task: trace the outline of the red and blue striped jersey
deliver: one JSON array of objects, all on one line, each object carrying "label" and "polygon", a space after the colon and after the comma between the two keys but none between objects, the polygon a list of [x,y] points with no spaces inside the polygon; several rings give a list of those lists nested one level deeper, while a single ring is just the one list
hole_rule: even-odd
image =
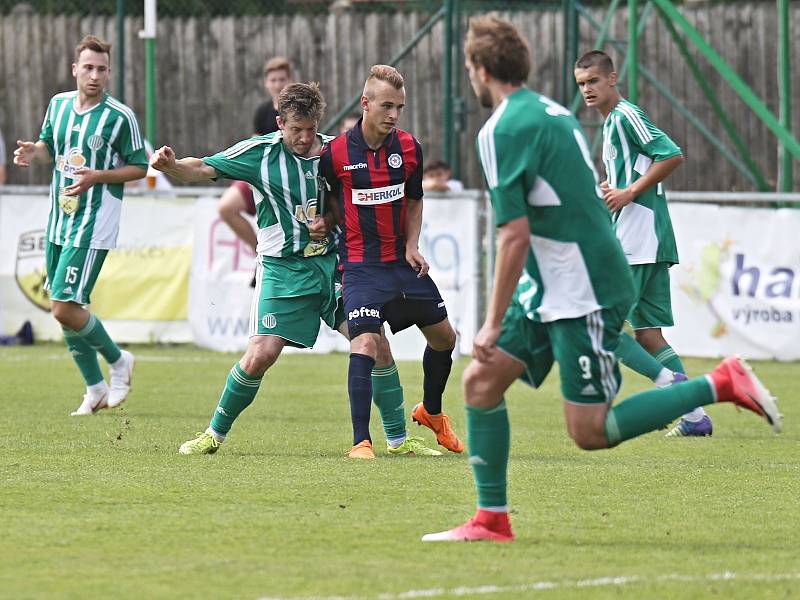
[{"label": "red and blue striped jersey", "polygon": [[330,142],[321,155],[319,172],[338,201],[339,223],[342,233],[339,237],[339,254],[342,265],[375,264],[405,261],[405,237],[406,199],[421,200],[423,196],[422,183],[423,160],[421,146],[414,136],[407,132],[395,128],[377,151],[369,148],[363,137],[360,120],[353,128]]}]

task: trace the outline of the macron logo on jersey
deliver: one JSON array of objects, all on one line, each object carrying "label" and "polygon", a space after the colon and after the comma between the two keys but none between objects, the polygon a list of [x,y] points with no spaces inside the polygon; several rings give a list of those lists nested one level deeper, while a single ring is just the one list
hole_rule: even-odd
[{"label": "macron logo on jersey", "polygon": [[348,171],[360,169],[364,169],[369,168],[367,164],[363,162],[351,165],[344,165],[343,168],[344,171]]},{"label": "macron logo on jersey", "polygon": [[387,203],[404,198],[404,183],[379,188],[361,189],[352,189],[352,200],[353,204],[364,205],[374,205]]}]

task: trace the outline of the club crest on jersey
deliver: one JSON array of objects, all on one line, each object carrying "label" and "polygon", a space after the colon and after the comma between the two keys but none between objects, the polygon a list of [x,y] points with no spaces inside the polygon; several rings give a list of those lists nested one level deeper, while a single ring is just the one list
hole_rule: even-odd
[{"label": "club crest on jersey", "polygon": [[269,329],[274,329],[277,325],[277,319],[274,313],[267,313],[262,319],[262,324],[264,328]]},{"label": "club crest on jersey", "polygon": [[89,137],[87,141],[87,145],[91,150],[96,151],[103,147],[104,143],[104,139],[99,135],[96,134]]},{"label": "club crest on jersey", "polygon": [[352,189],[352,200],[353,204],[364,205],[374,205],[392,202],[404,198],[404,193],[405,183],[394,185],[379,188],[357,189]]},{"label": "club crest on jersey", "polygon": [[20,234],[17,243],[15,269],[14,277],[19,288],[27,299],[38,308],[46,312],[50,311],[49,295],[46,289],[46,279],[45,256],[46,233],[44,229],[24,232]]},{"label": "club crest on jersey", "polygon": [[56,169],[61,172],[66,176],[70,177],[74,177],[77,170],[84,167],[86,164],[86,159],[78,148],[72,148],[66,156],[62,155],[57,158],[56,163]]},{"label": "club crest on jersey", "polygon": [[603,147],[603,158],[610,160],[616,160],[617,156],[617,152],[616,148],[613,144],[609,143],[605,143]]},{"label": "club crest on jersey", "polygon": [[388,163],[390,167],[395,168],[399,168],[403,163],[402,158],[398,153],[394,153],[388,156]]}]

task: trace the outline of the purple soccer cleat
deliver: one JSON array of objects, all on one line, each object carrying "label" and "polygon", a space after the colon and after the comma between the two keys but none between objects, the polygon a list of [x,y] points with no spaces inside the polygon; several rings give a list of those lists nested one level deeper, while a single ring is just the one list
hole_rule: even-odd
[{"label": "purple soccer cleat", "polygon": [[704,415],[700,421],[694,422],[682,418],[677,425],[666,434],[666,437],[699,437],[712,436],[713,430],[712,421],[708,415]]}]

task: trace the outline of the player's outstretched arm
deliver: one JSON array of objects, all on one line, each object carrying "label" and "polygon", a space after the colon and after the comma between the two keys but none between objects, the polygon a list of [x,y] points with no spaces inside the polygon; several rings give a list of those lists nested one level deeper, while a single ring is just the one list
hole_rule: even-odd
[{"label": "player's outstretched arm", "polygon": [[163,146],[152,154],[150,161],[150,165],[155,169],[163,172],[185,183],[189,183],[213,180],[217,178],[217,173],[215,169],[198,158],[190,157],[177,160],[173,149],[168,146]]},{"label": "player's outstretched arm", "polygon": [[73,184],[65,187],[64,190],[66,195],[79,195],[84,193],[97,184],[119,184],[143,178],[146,174],[146,170],[140,167],[133,165],[125,165],[116,169],[102,170],[96,170],[85,168],[77,169],[74,173],[78,178]]},{"label": "player's outstretched arm", "polygon": [[30,141],[17,140],[17,148],[14,150],[13,163],[18,166],[23,167],[28,167],[35,162],[44,163],[49,163],[52,159],[49,150],[43,141],[38,141],[34,142]]}]

